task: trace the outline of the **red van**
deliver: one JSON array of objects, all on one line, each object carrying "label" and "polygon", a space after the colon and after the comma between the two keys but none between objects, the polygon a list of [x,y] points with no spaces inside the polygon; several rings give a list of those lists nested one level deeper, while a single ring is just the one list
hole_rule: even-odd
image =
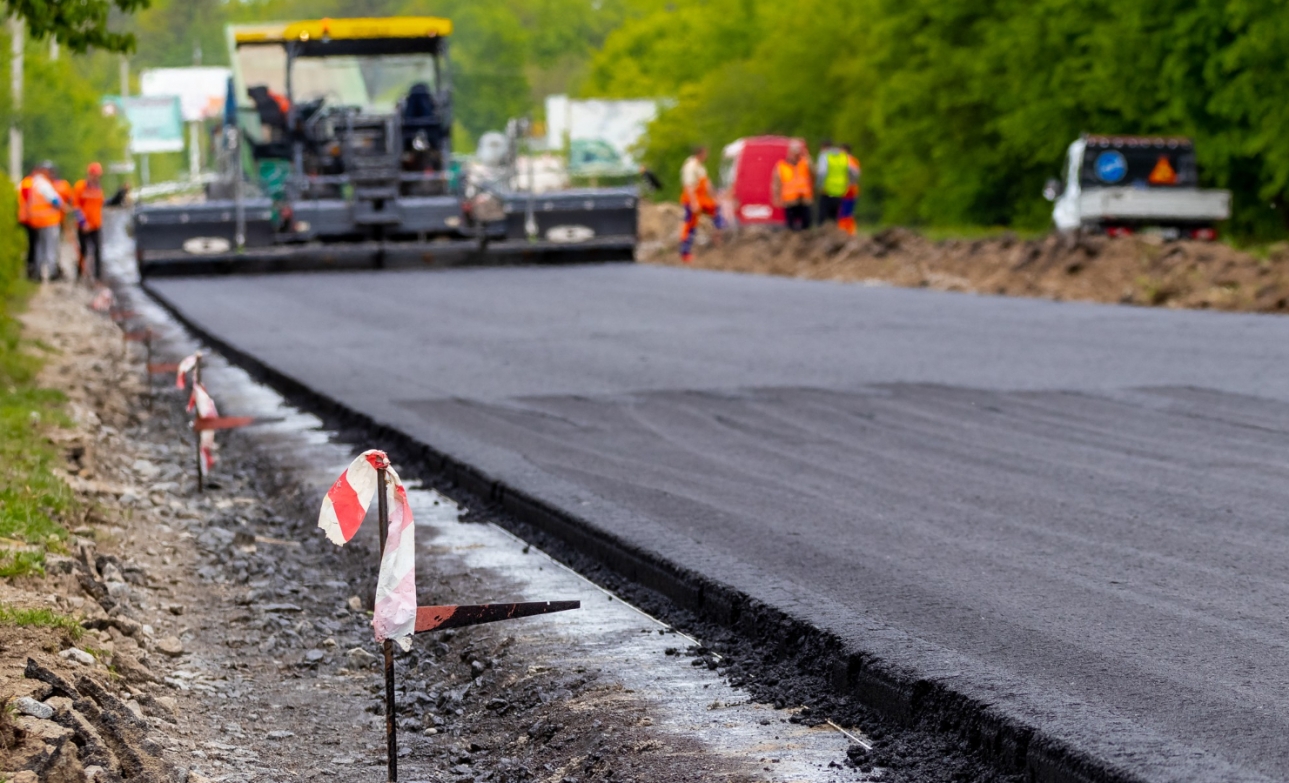
[{"label": "red van", "polygon": [[[795,139],[781,136],[761,136],[739,139],[726,146],[723,151],[720,170],[722,208],[732,225],[751,225],[760,224],[781,225],[785,222],[783,209],[772,206],[771,183],[775,165],[787,157],[788,146]],[[809,157],[809,151],[803,140],[797,139],[805,148]]]}]

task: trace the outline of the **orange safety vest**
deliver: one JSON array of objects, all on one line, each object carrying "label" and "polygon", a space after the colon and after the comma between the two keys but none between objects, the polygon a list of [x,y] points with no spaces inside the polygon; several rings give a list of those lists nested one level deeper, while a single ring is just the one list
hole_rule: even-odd
[{"label": "orange safety vest", "polygon": [[80,180],[74,185],[72,204],[80,210],[84,219],[84,224],[81,228],[85,231],[94,231],[102,228],[102,215],[105,198],[100,185],[90,185],[87,180]]},{"label": "orange safety vest", "polygon": [[785,160],[780,161],[777,166],[777,171],[780,182],[780,197],[783,203],[789,205],[802,201],[811,201],[813,197],[813,173],[809,160],[803,155],[795,165],[789,163]]},{"label": "orange safety vest", "polygon": [[[710,180],[704,176],[693,189],[693,194],[691,198],[689,190],[682,189],[681,200],[682,205],[690,207],[696,211],[710,211],[716,209],[716,203],[710,192]],[[691,199],[696,202],[691,204]]]},{"label": "orange safety vest", "polygon": [[48,199],[34,183],[33,177],[32,182],[27,192],[27,211],[28,225],[37,229],[46,228],[59,225],[63,218],[63,210]]}]

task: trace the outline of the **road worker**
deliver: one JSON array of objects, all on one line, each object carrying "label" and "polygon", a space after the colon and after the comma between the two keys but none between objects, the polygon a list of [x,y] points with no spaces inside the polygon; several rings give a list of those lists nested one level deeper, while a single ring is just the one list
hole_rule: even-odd
[{"label": "road worker", "polygon": [[847,157],[847,168],[851,175],[849,185],[841,201],[837,222],[839,227],[848,234],[852,236],[856,235],[857,227],[854,215],[860,190],[859,184],[862,171],[860,163],[853,154],[849,144],[843,144],[842,149]]},{"label": "road worker", "polygon": [[37,167],[30,178],[30,187],[26,189],[26,218],[37,235],[35,256],[36,276],[44,282],[59,277],[59,256],[61,228],[67,204],[55,185],[53,162],[45,161]]},{"label": "road worker", "polygon": [[827,222],[838,222],[842,203],[851,187],[858,183],[859,174],[858,169],[852,166],[853,158],[842,145],[838,145],[826,140],[819,155],[816,167],[819,196],[819,221],[821,225]]},{"label": "road worker", "polygon": [[[680,253],[682,262],[687,264],[692,263],[695,235],[701,218],[704,214],[710,217],[716,230],[721,231],[726,227],[721,211],[712,194],[712,190],[705,164],[708,152],[706,147],[697,147],[684,163],[681,170],[682,193],[680,202],[684,208],[684,221],[681,228],[680,245]],[[721,235],[717,234],[715,241],[719,244]]]},{"label": "road worker", "polygon": [[89,163],[86,178],[78,181],[73,188],[73,205],[76,209],[80,275],[91,281],[100,280],[102,259],[102,243],[101,234],[103,209],[105,198],[101,185],[102,167],[98,162]]},{"label": "road worker", "polygon": [[36,255],[38,240],[38,231],[31,225],[28,204],[33,183],[34,172],[22,179],[18,184],[17,205],[18,221],[25,231],[27,239],[26,273],[29,280],[38,278],[36,260]]},{"label": "road worker", "polygon": [[814,174],[803,143],[795,139],[789,143],[786,159],[779,162],[775,167],[771,185],[773,206],[785,210],[785,224],[789,230],[796,231],[808,229],[811,224],[811,214],[813,203]]}]

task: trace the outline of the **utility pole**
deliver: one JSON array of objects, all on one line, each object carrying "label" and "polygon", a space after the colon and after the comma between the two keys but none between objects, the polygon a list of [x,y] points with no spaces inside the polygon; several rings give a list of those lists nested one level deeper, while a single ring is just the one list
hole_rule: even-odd
[{"label": "utility pole", "polygon": [[189,161],[190,179],[195,182],[201,177],[201,133],[202,125],[201,121],[194,121],[189,123]]},{"label": "utility pole", "polygon": [[56,37],[51,34],[50,39],[49,58],[52,63],[58,61],[60,54],[60,46]]},{"label": "utility pole", "polygon": [[20,126],[23,104],[24,75],[23,71],[24,53],[24,24],[21,18],[15,15],[9,18],[9,27],[11,38],[11,82],[12,122],[9,132],[9,176],[16,185],[23,177],[23,134]]},{"label": "utility pole", "polygon": [[130,82],[130,69],[128,60],[125,55],[121,55],[119,61],[120,96],[123,98],[129,97],[130,90],[129,86]]}]

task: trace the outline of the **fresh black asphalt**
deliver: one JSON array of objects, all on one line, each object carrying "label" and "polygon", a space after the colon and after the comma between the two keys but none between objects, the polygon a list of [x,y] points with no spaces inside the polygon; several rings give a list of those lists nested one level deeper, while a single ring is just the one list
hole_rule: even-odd
[{"label": "fresh black asphalt", "polygon": [[1144,309],[940,293],[627,265],[160,280],[149,285],[192,323],[288,377],[621,537],[837,634],[856,647],[989,705],[1124,771],[1151,781],[1257,781],[1289,777],[1289,318]]}]

